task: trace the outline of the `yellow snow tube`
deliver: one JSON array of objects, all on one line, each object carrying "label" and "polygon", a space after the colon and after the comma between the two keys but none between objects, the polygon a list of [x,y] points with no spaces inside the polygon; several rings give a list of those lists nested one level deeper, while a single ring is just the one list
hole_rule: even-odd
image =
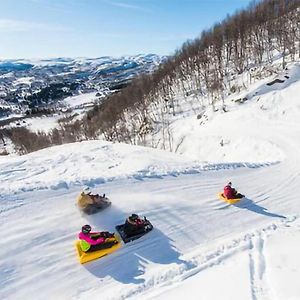
[{"label": "yellow snow tube", "polygon": [[219,193],[218,196],[220,199],[230,204],[234,204],[240,201],[242,198],[228,199],[225,197],[223,193]]},{"label": "yellow snow tube", "polygon": [[121,247],[121,242],[119,237],[115,235],[115,238],[110,238],[106,240],[108,241],[112,241],[116,240],[119,242],[110,248],[100,250],[91,252],[83,252],[80,246],[80,242],[78,239],[75,243],[75,246],[78,258],[80,263],[83,264],[88,262],[102,257],[111,253],[115,251]]}]

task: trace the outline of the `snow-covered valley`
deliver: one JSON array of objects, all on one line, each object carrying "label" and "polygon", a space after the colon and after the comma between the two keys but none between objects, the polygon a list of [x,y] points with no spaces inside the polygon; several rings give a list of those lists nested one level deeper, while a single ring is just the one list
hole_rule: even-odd
[{"label": "snow-covered valley", "polygon": [[[133,56],[125,56],[117,58],[107,56],[96,58],[71,58],[33,59],[29,60],[21,59],[0,60],[0,127],[9,124],[12,126],[27,126],[26,122],[20,124],[22,120],[28,120],[31,114],[34,123],[36,113],[45,114],[48,109],[48,115],[56,113],[63,117],[65,111],[69,109],[69,113],[78,113],[79,108],[91,107],[102,101],[104,97],[119,90],[129,84],[132,80],[140,74],[145,74],[150,73],[162,62],[164,58],[153,54],[141,54]],[[52,128],[57,127],[54,121]]]},{"label": "snow-covered valley", "polygon": [[[175,120],[172,125],[177,154],[148,148],[98,141],[92,141],[58,146],[22,156],[0,157],[0,177],[1,187],[0,210],[2,239],[0,250],[1,299],[166,299],[216,299],[231,300],[300,299],[299,279],[300,275],[300,218],[300,203],[298,197],[300,190],[300,98],[300,67],[298,63],[290,66],[289,79],[283,84],[268,86],[262,81],[248,90],[248,101],[240,105],[226,98],[227,112],[219,111],[209,117],[205,124],[200,125],[195,115]],[[82,225],[88,223],[98,230],[115,231],[114,227],[123,222],[127,216],[133,212],[147,216],[154,226],[154,230],[140,239],[128,244],[123,244],[119,250],[108,256],[84,265],[80,265],[75,254],[74,242]],[[81,215],[75,204],[77,196],[85,184],[100,193],[105,192],[113,203],[111,207],[92,216]],[[231,206],[216,197],[228,181],[232,181],[235,187],[247,197],[239,203]]]}]

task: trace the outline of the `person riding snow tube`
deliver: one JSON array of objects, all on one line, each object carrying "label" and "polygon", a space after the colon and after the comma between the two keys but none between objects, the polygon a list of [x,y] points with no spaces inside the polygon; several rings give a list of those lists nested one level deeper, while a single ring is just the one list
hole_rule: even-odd
[{"label": "person riding snow tube", "polygon": [[104,196],[101,196],[97,194],[92,194],[90,189],[88,187],[84,189],[83,190],[77,200],[77,204],[80,209],[85,213],[89,214],[93,214],[97,212],[103,208],[108,206],[109,202],[105,201],[105,194],[102,195]]},{"label": "person riding snow tube", "polygon": [[113,238],[114,238],[114,234],[113,233],[105,232],[91,232],[91,226],[89,225],[83,225],[81,231],[78,236],[80,241],[80,246],[83,252],[90,252],[99,250],[109,248],[118,243],[116,240],[112,241],[106,241],[106,239]]},{"label": "person riding snow tube", "polygon": [[127,218],[124,225],[124,232],[128,237],[131,236],[142,233],[145,231],[145,220],[142,220],[137,214],[133,214]]},{"label": "person riding snow tube", "polygon": [[224,189],[223,193],[226,198],[229,199],[235,199],[242,198],[245,196],[239,193],[232,187],[232,183],[230,181],[224,188]]}]

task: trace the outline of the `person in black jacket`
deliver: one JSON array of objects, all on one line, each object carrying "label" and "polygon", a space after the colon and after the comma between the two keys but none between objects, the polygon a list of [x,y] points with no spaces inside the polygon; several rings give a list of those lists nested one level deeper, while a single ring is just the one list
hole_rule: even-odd
[{"label": "person in black jacket", "polygon": [[124,231],[125,233],[128,237],[131,236],[139,234],[145,232],[145,220],[142,220],[137,214],[133,214],[127,218],[124,227]]}]

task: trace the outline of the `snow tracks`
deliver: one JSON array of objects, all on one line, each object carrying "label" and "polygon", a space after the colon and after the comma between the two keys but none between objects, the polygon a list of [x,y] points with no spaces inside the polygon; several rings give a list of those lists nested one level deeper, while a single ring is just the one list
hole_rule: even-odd
[{"label": "snow tracks", "polygon": [[[248,268],[249,277],[248,275],[249,282],[246,284],[249,288],[249,299],[254,300],[267,300],[274,299],[274,295],[272,283],[268,277],[268,266],[265,245],[269,237],[274,235],[277,231],[288,227],[292,227],[295,220],[300,220],[295,216],[268,225],[252,232],[248,232],[234,239],[216,241],[215,245],[208,248],[201,246],[186,254],[181,257],[183,263],[179,264],[172,264],[165,266],[159,265],[155,266],[156,270],[152,272],[152,276],[148,276],[143,283],[128,290],[121,297],[124,299],[142,295],[148,299],[156,298],[160,299],[161,294],[164,294],[163,298],[175,287],[184,284],[185,280],[189,279],[203,272],[232,260],[236,256],[242,254],[247,256],[248,264],[242,267]],[[228,280],[236,280],[236,278],[228,278]]]}]

